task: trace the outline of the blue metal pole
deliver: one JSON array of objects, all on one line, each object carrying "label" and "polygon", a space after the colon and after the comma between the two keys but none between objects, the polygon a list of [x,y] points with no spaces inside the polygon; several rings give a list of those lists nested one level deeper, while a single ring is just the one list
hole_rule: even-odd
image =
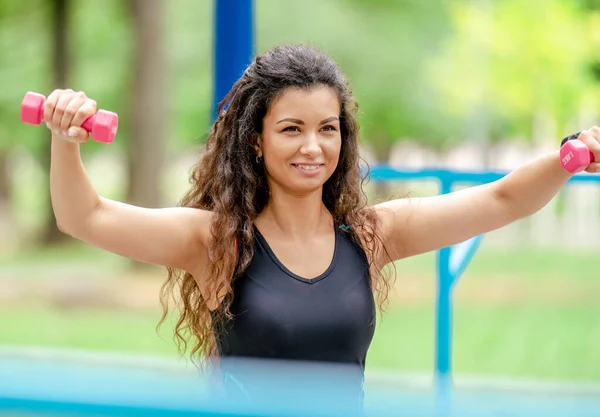
[{"label": "blue metal pole", "polygon": [[[436,308],[436,385],[444,391],[450,385],[451,357],[451,329],[452,319],[451,290],[453,281],[453,277],[450,270],[450,260],[451,248],[447,247],[439,250],[437,254],[438,292]],[[441,187],[440,194],[447,194],[451,192],[453,181],[447,177],[440,178]]]},{"label": "blue metal pole", "polygon": [[214,24],[213,31],[214,37],[213,60],[213,73],[214,81],[213,88],[212,121],[216,116],[218,104],[230,90],[232,86],[243,73],[251,61],[254,54],[254,0],[214,0]]}]

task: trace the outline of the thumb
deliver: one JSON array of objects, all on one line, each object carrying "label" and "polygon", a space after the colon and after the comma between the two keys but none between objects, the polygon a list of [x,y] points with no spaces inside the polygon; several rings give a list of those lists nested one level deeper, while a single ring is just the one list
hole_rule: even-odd
[{"label": "thumb", "polygon": [[87,142],[89,138],[89,133],[84,129],[80,127],[70,127],[68,131],[68,137],[72,140],[81,143]]}]

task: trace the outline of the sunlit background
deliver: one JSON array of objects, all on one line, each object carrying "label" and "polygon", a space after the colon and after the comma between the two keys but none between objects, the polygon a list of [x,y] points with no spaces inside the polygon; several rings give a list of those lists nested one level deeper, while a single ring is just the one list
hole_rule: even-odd
[{"label": "sunlit background", "polygon": [[[212,0],[30,0],[24,1],[0,0],[0,339],[3,348],[46,347],[174,358],[177,354],[169,320],[157,335],[155,328],[161,314],[157,293],[166,275],[164,269],[141,265],[75,241],[57,230],[49,199],[49,130],[20,123],[19,106],[25,91],[47,94],[59,87],[83,90],[103,108],[120,114],[120,128],[114,144],[89,143],[82,147],[87,171],[101,196],[148,207],[174,206],[188,187],[188,172],[202,151],[212,114]],[[256,0],[256,53],[287,42],[316,44],[340,63],[359,102],[364,155],[370,164],[381,163],[398,167],[509,170],[559,145],[562,137],[600,122],[600,0],[425,0],[306,0],[300,1]],[[521,378],[588,383],[600,381],[600,187],[596,184],[570,185],[540,213],[486,236],[482,246],[454,291],[454,374],[479,378]],[[435,253],[398,262],[396,286],[378,328],[367,362],[368,372],[431,376],[434,366]],[[433,182],[397,182],[366,186],[372,202],[393,197],[432,195],[439,192]]]}]

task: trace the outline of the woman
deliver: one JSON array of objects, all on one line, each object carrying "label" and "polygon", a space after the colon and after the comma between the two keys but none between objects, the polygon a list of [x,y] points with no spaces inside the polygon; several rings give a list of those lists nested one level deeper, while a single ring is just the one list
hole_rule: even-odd
[{"label": "woman", "polygon": [[[450,245],[493,230],[534,213],[544,207],[571,177],[560,165],[558,150],[533,160],[498,181],[441,196],[394,200],[368,207],[361,186],[357,107],[347,82],[332,59],[320,51],[306,46],[281,46],[257,56],[220,105],[202,157],[192,171],[192,187],[178,207],[163,209],[140,208],[100,197],[91,185],[80,159],[79,145],[89,138],[80,125],[96,111],[96,103],[81,92],[57,89],[48,97],[44,117],[52,133],[51,195],[54,211],[61,230],[94,246],[140,261],[167,266],[169,275],[162,292],[163,302],[174,287],[178,288],[184,306],[175,332],[183,351],[189,342],[194,358],[247,357],[349,363],[362,375],[375,324],[374,292],[380,305],[386,300],[391,278],[383,273],[383,267],[390,262]],[[578,136],[600,161],[600,129],[595,127]],[[597,172],[599,165],[593,162],[586,171]]]}]

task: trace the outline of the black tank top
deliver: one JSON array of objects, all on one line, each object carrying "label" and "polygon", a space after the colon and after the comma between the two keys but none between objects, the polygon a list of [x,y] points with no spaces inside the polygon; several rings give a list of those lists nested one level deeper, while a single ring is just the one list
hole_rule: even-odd
[{"label": "black tank top", "polygon": [[[251,358],[320,362],[348,365],[342,368],[345,382],[354,387],[356,393],[361,392],[367,353],[375,331],[376,311],[368,268],[368,260],[361,245],[353,242],[350,235],[335,227],[335,251],[329,267],[318,277],[306,279],[295,274],[286,268],[277,258],[262,234],[254,226],[255,238],[253,259],[246,270],[234,283],[234,295],[231,311],[234,317],[226,326],[226,330],[217,336],[217,344],[224,363],[235,363],[230,359]],[[243,385],[256,385],[241,381]],[[347,378],[349,371],[354,378]]]}]

